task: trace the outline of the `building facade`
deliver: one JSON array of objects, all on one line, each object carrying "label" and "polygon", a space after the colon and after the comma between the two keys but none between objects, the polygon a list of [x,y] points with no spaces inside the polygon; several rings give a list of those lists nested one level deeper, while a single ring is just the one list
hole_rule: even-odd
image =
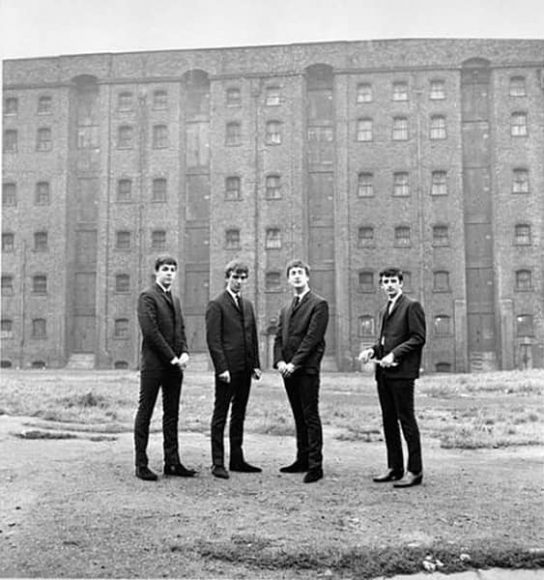
[{"label": "building facade", "polygon": [[332,306],[325,368],[356,371],[359,349],[377,338],[377,313],[383,302],[377,274],[384,265],[398,265],[405,271],[405,291],[422,302],[427,313],[428,339],[424,360],[425,372],[544,367],[544,40],[399,40],[69,56],[5,61],[3,85],[2,282],[2,367],[62,367],[82,357],[96,368],[138,368],[139,338],[136,310],[137,294],[150,282],[155,255],[170,251],[181,261],[178,285],[194,362],[207,366],[204,314],[208,299],[224,287],[224,265],[235,256],[251,264],[248,294],[255,304],[261,336],[262,361],[268,367],[279,308],[289,297],[284,268],[289,258],[302,257],[312,265],[311,284]]}]

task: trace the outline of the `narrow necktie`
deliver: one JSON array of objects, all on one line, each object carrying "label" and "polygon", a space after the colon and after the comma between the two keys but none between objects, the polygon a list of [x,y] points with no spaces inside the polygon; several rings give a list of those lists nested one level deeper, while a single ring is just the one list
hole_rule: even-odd
[{"label": "narrow necktie", "polygon": [[292,306],[292,310],[295,310],[297,307],[300,301],[300,300],[299,296],[295,296],[293,299]]}]

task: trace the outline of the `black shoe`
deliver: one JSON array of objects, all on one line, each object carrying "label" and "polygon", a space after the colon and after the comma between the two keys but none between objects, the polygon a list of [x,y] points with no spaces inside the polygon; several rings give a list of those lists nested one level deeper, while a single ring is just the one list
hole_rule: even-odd
[{"label": "black shoe", "polygon": [[323,472],[322,468],[314,468],[309,470],[306,474],[303,479],[303,483],[312,483],[317,481],[323,478]]},{"label": "black shoe", "polygon": [[422,484],[423,474],[422,472],[415,474],[408,471],[405,476],[400,480],[392,485],[396,488],[402,488],[414,486]]},{"label": "black shoe", "polygon": [[154,481],[158,480],[158,475],[153,472],[146,466],[136,466],[135,473],[136,477],[145,481]]},{"label": "black shoe", "polygon": [[300,473],[307,472],[309,469],[307,463],[302,461],[297,460],[289,466],[282,467],[279,471],[283,473]]},{"label": "black shoe", "polygon": [[401,480],[403,476],[403,471],[396,471],[390,468],[386,473],[380,475],[373,478],[373,482],[382,483]]},{"label": "black shoe", "polygon": [[227,470],[222,466],[214,465],[212,468],[212,475],[218,478],[225,479],[229,479],[230,476]]},{"label": "black shoe", "polygon": [[185,468],[180,462],[179,464],[169,465],[164,465],[164,475],[169,476],[192,477],[197,473],[195,470]]},{"label": "black shoe", "polygon": [[230,471],[240,472],[247,473],[258,473],[263,472],[261,468],[251,465],[245,462],[235,464],[231,463],[229,467]]}]

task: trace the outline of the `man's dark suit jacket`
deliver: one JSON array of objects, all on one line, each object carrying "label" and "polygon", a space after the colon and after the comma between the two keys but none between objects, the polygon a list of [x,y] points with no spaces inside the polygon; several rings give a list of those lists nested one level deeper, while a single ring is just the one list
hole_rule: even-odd
[{"label": "man's dark suit jacket", "polygon": [[208,346],[216,374],[218,375],[228,370],[231,374],[251,371],[260,368],[256,321],[252,302],[240,296],[240,301],[242,312],[238,310],[231,295],[226,290],[209,302],[206,312],[206,334]]},{"label": "man's dark suit jacket", "polygon": [[327,301],[310,290],[303,298],[297,308],[293,310],[290,304],[283,307],[280,313],[280,318],[274,344],[274,368],[280,360],[295,365],[296,369],[309,374],[318,374],[320,366],[325,350],[325,333],[328,325],[329,311]]},{"label": "man's dark suit jacket", "polygon": [[171,368],[170,361],[184,352],[188,352],[184,323],[179,298],[172,294],[173,304],[169,300],[164,292],[157,283],[140,294],[138,302],[138,318],[143,338],[141,353],[141,371],[158,371]]},{"label": "man's dark suit jacket", "polygon": [[[401,293],[391,313],[387,315],[388,304],[380,311],[380,325],[381,331],[379,339],[373,346],[374,356],[381,359],[392,351],[398,366],[383,368],[376,365],[376,374],[380,373],[387,378],[410,379],[418,378],[421,364],[421,352],[426,340],[426,327],[424,311],[420,303]],[[384,338],[383,347],[380,341]]]}]

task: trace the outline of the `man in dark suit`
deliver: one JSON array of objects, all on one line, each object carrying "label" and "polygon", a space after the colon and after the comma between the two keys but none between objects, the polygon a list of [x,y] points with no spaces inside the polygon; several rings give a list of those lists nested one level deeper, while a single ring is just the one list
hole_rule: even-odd
[{"label": "man in dark suit", "polygon": [[181,465],[178,448],[178,426],[179,408],[183,371],[187,366],[189,358],[183,319],[179,298],[172,293],[172,285],[177,275],[177,262],[175,258],[166,255],[157,257],[155,264],[155,284],[141,293],[138,302],[138,318],[142,334],[140,386],[139,398],[134,430],[136,475],[140,479],[151,481],[158,480],[157,475],[148,468],[148,459],[146,451],[149,437],[149,427],[159,390],[162,388],[163,420],[164,475],[191,477],[197,472]]},{"label": "man in dark suit", "polygon": [[[409,487],[421,484],[423,475],[420,436],[414,410],[414,391],[415,379],[419,377],[422,349],[426,340],[426,330],[425,315],[421,304],[403,294],[403,274],[399,268],[388,268],[380,272],[380,284],[388,299],[386,306],[381,312],[381,332],[377,342],[360,353],[359,359],[365,363],[372,359],[376,362],[375,373],[382,416],[387,453],[388,470],[382,475],[374,477],[374,482],[386,482],[393,481],[395,487]],[[399,423],[408,449],[408,461],[406,475],[404,471],[404,463]]]},{"label": "man in dark suit", "polygon": [[206,312],[206,329],[207,343],[215,371],[215,399],[211,425],[212,473],[216,478],[229,479],[229,473],[224,466],[224,430],[229,409],[231,405],[229,436],[230,444],[230,455],[229,470],[250,473],[261,472],[260,468],[251,465],[245,461],[242,447],[245,415],[250,392],[252,378],[259,380],[261,376],[256,321],[253,307],[250,301],[243,297],[241,292],[248,279],[249,268],[244,262],[232,261],[225,267],[226,289],[209,302]]},{"label": "man in dark suit", "polygon": [[294,292],[293,302],[281,309],[274,345],[274,367],[278,369],[283,378],[289,402],[293,413],[296,429],[297,455],[294,463],[279,470],[284,473],[306,472],[303,481],[308,484],[317,481],[323,477],[322,461],[322,429],[318,406],[320,379],[320,366],[325,350],[325,334],[328,323],[329,312],[326,300],[311,291],[309,285],[310,267],[301,260],[294,260],[288,263],[286,270],[288,282]]}]

